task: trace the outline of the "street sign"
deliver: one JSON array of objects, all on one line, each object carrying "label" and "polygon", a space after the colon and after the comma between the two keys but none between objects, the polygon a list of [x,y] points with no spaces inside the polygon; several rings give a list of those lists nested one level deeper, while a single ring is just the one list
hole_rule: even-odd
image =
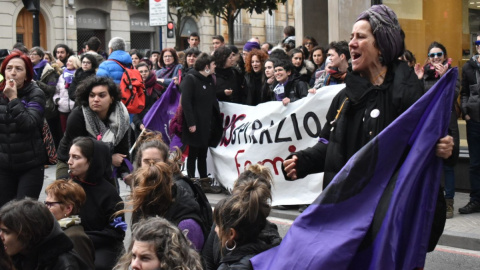
[{"label": "street sign", "polygon": [[168,0],[149,0],[149,5],[150,9],[149,12],[150,26],[163,26],[167,25],[168,19]]}]

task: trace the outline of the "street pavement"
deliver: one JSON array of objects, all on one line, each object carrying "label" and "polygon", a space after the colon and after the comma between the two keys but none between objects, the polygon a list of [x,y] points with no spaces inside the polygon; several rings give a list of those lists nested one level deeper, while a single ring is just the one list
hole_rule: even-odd
[{"label": "street pavement", "polygon": [[[469,199],[469,194],[467,193],[456,192],[455,197],[455,213],[453,219],[447,219],[445,229],[443,234],[439,241],[439,245],[476,251],[480,251],[480,213],[475,213],[467,215],[458,214],[458,208],[467,204]],[[278,224],[281,236],[283,237],[291,224],[296,218],[300,214],[297,209],[285,210],[272,209],[270,216],[271,221]],[[55,180],[55,166],[51,166],[45,170],[45,181],[43,187],[44,188],[50,183]],[[227,196],[223,194],[206,194],[213,208],[221,200]],[[124,200],[130,192],[129,188],[124,184],[120,182],[120,195]],[[42,191],[39,200],[44,201],[46,197],[43,189]],[[125,244],[128,245],[129,239],[125,239]]]}]

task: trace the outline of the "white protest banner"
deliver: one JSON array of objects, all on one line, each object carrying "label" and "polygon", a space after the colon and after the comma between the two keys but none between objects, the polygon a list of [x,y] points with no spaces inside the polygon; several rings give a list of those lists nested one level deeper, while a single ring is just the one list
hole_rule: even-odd
[{"label": "white protest banner", "polygon": [[209,167],[213,167],[215,178],[231,191],[237,176],[251,164],[260,163],[270,168],[274,177],[273,198],[272,205],[288,205],[309,204],[321,193],[323,173],[313,174],[296,181],[286,181],[281,170],[281,164],[290,153],[301,150],[314,145],[318,142],[320,132],[326,121],[325,117],[333,98],[346,85],[342,84],[321,88],[315,95],[311,94],[302,99],[284,106],[282,102],[274,101],[260,104],[256,106],[249,106],[230,103],[220,102],[220,109],[223,116],[224,134],[220,143],[216,148],[210,148],[211,157]]},{"label": "white protest banner", "polygon": [[167,25],[168,17],[168,0],[150,0],[149,3],[149,20],[150,26],[163,26]]}]

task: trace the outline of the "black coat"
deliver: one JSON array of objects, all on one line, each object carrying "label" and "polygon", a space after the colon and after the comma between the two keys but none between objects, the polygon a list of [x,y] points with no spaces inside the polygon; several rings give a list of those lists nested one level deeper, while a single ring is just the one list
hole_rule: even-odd
[{"label": "black coat", "polygon": [[[180,85],[180,89],[182,94],[181,101],[184,116],[182,128],[182,143],[186,145],[190,145],[194,147],[199,147],[216,146],[220,140],[222,134],[222,130],[219,105],[215,93],[215,88],[211,77],[206,77],[194,70],[183,79]],[[196,130],[193,134],[188,129],[192,126],[196,126]]]},{"label": "black coat", "polygon": [[[224,263],[222,267],[240,267],[247,267],[251,265],[247,262],[252,256],[265,250],[276,246],[280,244],[282,239],[279,235],[277,225],[267,220],[267,222],[264,228],[260,233],[258,237],[258,241],[251,246],[260,248],[259,250],[255,249],[239,248],[238,251],[227,254],[226,250],[223,251],[226,256],[222,259],[221,246],[217,233],[215,231],[215,224],[211,227],[210,233],[204,245],[202,252],[202,256],[205,270],[214,270],[219,269],[220,264]],[[239,269],[248,269],[250,268],[237,268]],[[252,252],[245,252],[248,250]],[[236,268],[230,268],[233,269],[238,269]]]},{"label": "black coat", "polygon": [[[325,124],[319,137],[329,141],[328,145],[321,140],[314,146],[293,154],[298,156],[297,167],[297,177],[301,178],[313,173],[324,172],[324,187],[330,183],[333,178],[347,162],[350,157],[377,135],[415,102],[423,93],[423,84],[406,64],[396,61],[390,65],[384,82],[381,86],[374,86],[367,80],[354,73],[349,73],[345,79],[346,87],[335,96],[327,113]],[[370,113],[373,109],[377,109],[381,112],[379,118],[371,118]],[[333,122],[342,103],[345,103],[338,119]]]},{"label": "black coat", "polygon": [[[219,101],[224,101],[237,103],[244,104],[245,100],[245,95],[243,87],[243,77],[240,72],[236,69],[231,67],[232,68],[221,68],[217,67],[215,70],[215,74],[216,80],[215,84],[216,90],[216,95]],[[226,95],[224,91],[227,89],[233,90],[232,94],[229,96]]]},{"label": "black coat", "polygon": [[[90,237],[95,248],[95,265],[98,270],[100,265],[109,265],[101,269],[111,269],[116,262],[116,260],[123,250],[123,240],[126,233],[119,227],[116,228],[111,224],[114,219],[113,214],[123,208],[122,200],[114,186],[107,181],[111,173],[111,156],[108,145],[92,138],[94,146],[93,158],[88,169],[85,182],[75,178],[73,179],[82,186],[86,194],[86,201],[80,211],[81,222],[86,234]],[[121,215],[122,220],[125,221],[124,216]]]},{"label": "black coat", "polygon": [[[307,83],[303,81],[298,77],[291,76],[291,77],[284,87],[285,98],[286,97],[290,98],[290,102],[294,102],[298,100],[307,96],[308,94],[308,85]],[[276,89],[275,88],[278,83],[276,81],[272,87],[272,89]],[[275,94],[273,94],[273,101],[277,100],[275,96]]]},{"label": "black coat", "polygon": [[49,236],[30,252],[26,255],[20,254],[13,256],[14,263],[17,270],[28,270],[32,269],[39,270],[84,270],[93,269],[86,264],[73,249],[73,245],[71,241],[61,230],[58,222],[54,221],[54,226]]},{"label": "black coat", "polygon": [[480,64],[477,60],[479,56],[477,55],[472,58],[472,59],[465,63],[462,69],[461,98],[461,107],[463,116],[467,115],[475,122],[480,122],[480,87],[477,80],[476,75],[477,72],[480,72]]},{"label": "black coat", "polygon": [[245,104],[255,106],[261,103],[263,103],[271,100],[270,88],[268,86],[264,81],[264,76],[262,72],[258,73],[251,72],[245,74],[245,84],[246,100]]},{"label": "black coat", "polygon": [[18,91],[17,98],[10,101],[4,96],[3,91],[0,95],[0,169],[19,172],[26,171],[37,166],[43,165],[46,159],[45,148],[43,142],[42,131],[44,120],[44,112],[46,101],[44,92],[33,82]]}]

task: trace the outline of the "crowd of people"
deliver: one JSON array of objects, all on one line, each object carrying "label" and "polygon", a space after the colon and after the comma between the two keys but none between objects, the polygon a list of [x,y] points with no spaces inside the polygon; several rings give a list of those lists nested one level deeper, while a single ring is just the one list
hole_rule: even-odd
[{"label": "crowd of people", "polygon": [[[66,44],[58,44],[51,54],[40,47],[28,49],[18,43],[4,58],[1,66],[0,129],[0,234],[2,242],[0,266],[9,269],[251,269],[249,258],[281,243],[281,238],[275,225],[267,220],[271,207],[273,178],[268,169],[260,165],[252,165],[238,177],[230,196],[217,204],[213,213],[204,192],[219,193],[225,191],[209,175],[207,169],[207,151],[219,143],[223,130],[218,101],[255,106],[263,102],[276,101],[286,106],[330,85],[345,83],[346,87],[333,99],[318,143],[313,147],[293,153],[285,159],[283,170],[286,179],[295,180],[316,172],[324,172],[324,188],[350,157],[404,112],[452,66],[446,48],[436,41],[430,44],[426,66],[415,65],[414,54],[405,50],[404,35],[393,11],[380,4],[361,14],[353,28],[350,41],[335,41],[321,47],[314,37],[306,36],[300,44],[295,39],[295,29],[289,26],[284,29],[284,38],[277,47],[253,38],[242,48],[226,44],[223,37],[218,35],[212,38],[213,52],[201,52],[198,47],[201,40],[196,32],[188,38],[189,46],[183,53],[171,48],[143,52],[134,49],[127,53],[125,40],[116,36],[109,41],[107,59],[100,53],[101,43],[97,36],[88,39],[82,54],[77,57]],[[438,139],[436,154],[445,159],[445,196],[438,196],[437,206],[443,214],[433,222],[443,230],[445,219],[453,217],[454,171],[459,142],[456,106],[466,119],[471,161],[472,196],[468,205],[459,209],[462,214],[480,212],[480,190],[477,128],[479,120],[478,83],[480,65],[477,56],[463,68],[462,105],[458,106],[456,99],[460,92],[460,80],[457,86],[448,136]],[[184,145],[172,152],[159,133],[145,129],[144,117],[171,84],[181,93],[179,128],[174,131]],[[145,89],[145,109],[137,114],[131,114],[122,102],[119,87],[124,70],[122,66],[139,70]],[[57,150],[56,181],[46,188],[47,200],[43,203],[37,202],[43,185],[44,172],[49,155],[45,148],[45,140],[50,136]],[[124,203],[119,195],[118,178],[131,186],[131,193]],[[132,224],[132,240],[126,251],[123,245],[126,228]],[[181,172],[182,155],[187,156],[186,175]],[[125,213],[132,213],[132,220],[125,220]],[[480,53],[480,35],[477,47]],[[135,144],[133,153],[128,150]]]}]

